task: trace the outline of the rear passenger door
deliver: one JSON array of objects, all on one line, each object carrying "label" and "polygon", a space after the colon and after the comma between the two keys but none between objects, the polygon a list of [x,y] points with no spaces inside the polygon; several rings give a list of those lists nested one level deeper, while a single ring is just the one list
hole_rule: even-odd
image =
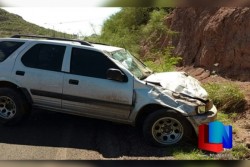
[{"label": "rear passenger door", "polygon": [[27,89],[31,93],[34,104],[41,107],[43,106],[51,108],[61,108],[61,101],[63,78],[63,73],[61,72],[63,59],[65,54],[66,46],[44,43],[36,43],[38,44],[33,44],[26,49],[18,56],[13,72],[12,71],[13,78],[17,79],[20,84]]},{"label": "rear passenger door", "polygon": [[106,79],[106,74],[108,69],[111,68],[119,69],[116,64],[107,57],[107,56],[100,52],[92,50],[79,48],[72,48],[70,63],[70,66],[67,73],[65,73],[64,79],[62,103],[62,108],[74,113],[82,115],[88,115],[97,117],[101,118],[124,119],[128,118],[131,108],[132,104],[133,90],[133,79],[129,78],[127,82],[119,82]]}]

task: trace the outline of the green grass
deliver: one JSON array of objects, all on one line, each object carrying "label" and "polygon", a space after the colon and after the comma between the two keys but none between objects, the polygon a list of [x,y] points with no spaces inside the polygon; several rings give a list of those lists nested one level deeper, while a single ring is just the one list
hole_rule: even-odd
[{"label": "green grass", "polygon": [[245,145],[241,144],[236,144],[238,145],[234,146],[232,150],[227,150],[221,153],[217,154],[209,153],[201,151],[202,150],[194,149],[194,150],[190,152],[186,152],[181,150],[178,150],[173,153],[174,158],[178,160],[243,160],[250,159],[250,149],[248,149]]},{"label": "green grass", "polygon": [[232,118],[230,114],[227,114],[219,111],[217,115],[217,120],[221,122],[223,122],[224,125],[231,125],[232,123],[232,119],[230,118]]},{"label": "green grass", "polygon": [[200,150],[197,148],[190,149],[189,151],[184,149],[180,147],[175,148],[173,151],[173,155],[176,160],[243,160],[250,159],[250,149],[249,149],[243,144],[241,144],[237,143],[231,150],[227,150],[217,154],[213,153],[211,153]]},{"label": "green grass", "polygon": [[234,134],[238,133],[239,129],[238,131],[238,127],[234,126],[233,120],[236,116],[237,118],[237,113],[229,113],[229,114],[221,112],[220,110],[217,115],[217,120],[221,122],[225,125],[232,125],[233,127],[233,132]]},{"label": "green grass", "polygon": [[230,83],[208,83],[203,85],[209,94],[209,96],[217,107],[220,110],[227,113],[239,113],[243,112],[246,104],[246,101],[243,93],[237,85]]},{"label": "green grass", "polygon": [[250,149],[249,149],[243,144],[239,144],[235,146],[234,146],[231,152],[232,152],[232,155],[237,159],[241,159],[239,160],[244,159],[250,159]]},{"label": "green grass", "polygon": [[203,153],[201,150],[195,149],[190,152],[188,152],[181,150],[177,149],[179,150],[176,150],[173,154],[174,158],[180,160],[208,160],[212,159],[212,158]]}]

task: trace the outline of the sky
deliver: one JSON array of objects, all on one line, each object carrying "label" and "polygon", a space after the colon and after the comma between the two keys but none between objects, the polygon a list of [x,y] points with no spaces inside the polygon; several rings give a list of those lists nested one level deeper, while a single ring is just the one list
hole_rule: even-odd
[{"label": "sky", "polygon": [[103,23],[107,19],[113,14],[119,11],[121,8],[103,7],[1,7],[9,12],[14,13],[20,16],[27,21],[38,25],[47,28],[55,29],[55,30],[72,34],[78,34],[82,36],[87,36],[95,33],[100,34]]},{"label": "sky", "polygon": [[64,7],[68,7],[85,6],[89,6],[87,7],[93,6],[91,7],[97,6],[101,6],[107,2],[109,0],[70,0],[66,1],[62,0],[1,0],[1,4],[5,6],[19,6],[30,7],[39,6],[46,7],[50,6],[57,7],[57,6]]}]

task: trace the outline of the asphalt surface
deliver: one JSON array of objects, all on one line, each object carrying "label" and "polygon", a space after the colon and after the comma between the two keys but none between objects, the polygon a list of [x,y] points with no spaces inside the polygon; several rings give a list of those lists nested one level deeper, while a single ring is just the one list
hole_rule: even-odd
[{"label": "asphalt surface", "polygon": [[146,144],[140,132],[137,128],[127,125],[123,125],[101,120],[86,118],[47,111],[33,111],[29,118],[19,125],[10,127],[0,126],[0,160],[78,160],[82,159],[86,160],[99,159],[173,159],[173,153],[174,147],[162,148],[158,148],[152,147]]}]

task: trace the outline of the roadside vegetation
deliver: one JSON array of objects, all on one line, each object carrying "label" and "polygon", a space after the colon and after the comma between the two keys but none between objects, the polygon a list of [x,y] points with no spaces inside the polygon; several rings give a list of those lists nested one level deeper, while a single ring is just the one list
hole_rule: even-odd
[{"label": "roadside vegetation", "polygon": [[[212,153],[200,150],[194,145],[190,145],[182,147],[178,146],[173,149],[173,155],[175,159],[182,160],[241,160],[250,159],[250,149],[243,143],[237,143],[233,142],[233,147],[231,150],[227,150],[221,153],[217,154]],[[216,119],[220,121],[224,123],[222,124],[228,125],[232,125],[233,127],[233,134],[238,133],[237,127],[234,126],[233,120],[237,114],[236,113],[228,114],[225,113],[221,111],[220,110]]]},{"label": "roadside vegetation", "polygon": [[[242,112],[243,114],[246,104],[246,102],[244,94],[240,88],[236,85],[232,83],[208,83],[203,85],[209,94],[209,96],[217,107],[219,111],[217,118],[218,120],[222,122],[226,125],[232,125],[233,127],[233,134],[239,133],[238,132],[238,127],[234,125],[234,119],[238,117]],[[231,155],[231,158],[227,156],[223,156],[219,158],[221,159],[249,159],[250,157],[250,149],[248,149],[244,143],[234,143],[233,149],[229,151],[224,152],[224,155]]]},{"label": "roadside vegetation", "polygon": [[[208,83],[203,85],[209,94],[210,97],[219,110],[218,114],[217,119],[222,122],[226,125],[233,125],[233,134],[238,133],[238,128],[234,124],[234,120],[238,115],[238,114],[243,112],[246,103],[244,95],[238,86],[231,83]],[[227,160],[250,159],[250,149],[247,148],[245,144],[241,143],[234,143],[232,150],[228,150],[223,152],[219,154],[213,154],[201,151],[202,150],[196,149],[191,150],[180,148],[176,149],[173,154],[176,159],[191,160],[208,160],[212,159],[223,160]]]},{"label": "roadside vegetation", "polygon": [[243,93],[237,85],[230,83],[208,83],[204,85],[204,87],[207,91],[208,92],[210,97],[219,110],[224,112],[225,113],[239,113],[243,112],[246,104],[245,98]]},{"label": "roadside vegetation", "polygon": [[223,152],[218,154],[212,153],[204,152],[198,149],[191,149],[191,147],[185,149],[181,148],[176,148],[174,152],[173,153],[173,157],[174,155],[175,159],[182,160],[241,160],[250,159],[250,150],[243,144],[237,144],[231,149],[233,150],[227,150]]},{"label": "roadside vegetation", "polygon": [[174,9],[170,8],[156,8],[152,7],[150,8],[124,8],[119,12],[113,15],[107,20],[106,20],[102,29],[101,35],[97,35],[95,34],[91,36],[86,38],[85,40],[93,42],[110,44],[111,45],[126,48],[134,55],[138,58],[144,61],[146,65],[156,72],[165,71],[170,71],[174,69],[173,67],[182,59],[172,53],[173,47],[167,43],[167,39],[172,36],[178,34],[170,30],[165,23],[165,19],[168,14]]},{"label": "roadside vegetation", "polygon": [[47,29],[28,22],[22,19],[23,18],[17,15],[13,14],[12,14],[2,9],[0,9],[0,37],[9,37],[13,35],[20,34],[27,34],[32,35],[30,34],[37,35],[43,35],[47,36],[58,37],[71,38],[71,35],[69,34],[64,33],[52,30],[53,29]]},{"label": "roadside vegetation", "polygon": [[127,2],[129,1],[124,1],[110,0],[106,0],[104,3],[105,5],[110,6],[115,6],[113,7],[120,6],[124,6],[124,7],[129,5],[130,6],[138,7],[145,6],[175,6],[175,1],[171,0],[146,0],[148,1],[140,0],[134,0]]}]

